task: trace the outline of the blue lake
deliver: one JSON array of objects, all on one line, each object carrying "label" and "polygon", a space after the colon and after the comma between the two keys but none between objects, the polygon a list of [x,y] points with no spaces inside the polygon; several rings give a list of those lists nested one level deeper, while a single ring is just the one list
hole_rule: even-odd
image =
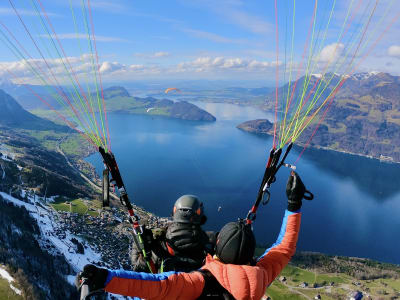
[{"label": "blue lake", "polygon": [[[243,121],[260,118],[272,118],[272,115],[255,109],[227,104],[195,103],[218,118],[215,123],[193,122],[156,117],[115,114],[109,115],[112,150],[115,154],[131,200],[136,204],[160,216],[168,216],[176,199],[183,194],[194,194],[199,196],[204,203],[208,220],[205,226],[206,230],[218,230],[227,222],[245,217],[255,199],[272,142],[272,137],[262,137],[241,131],[235,127]],[[308,188],[316,196],[312,202],[304,201],[302,225],[298,245],[299,250],[316,251],[329,254],[364,257],[400,264],[400,179],[400,165],[382,163],[376,160],[328,151],[308,149],[297,164],[297,170]],[[254,227],[258,244],[269,245],[274,242],[278,234],[286,204],[285,187],[289,170],[283,167],[278,174],[276,183],[272,186],[270,204],[259,208]],[[101,172],[103,166],[99,154],[95,154],[87,158]],[[292,163],[296,160],[301,149],[294,148],[286,161]]]}]

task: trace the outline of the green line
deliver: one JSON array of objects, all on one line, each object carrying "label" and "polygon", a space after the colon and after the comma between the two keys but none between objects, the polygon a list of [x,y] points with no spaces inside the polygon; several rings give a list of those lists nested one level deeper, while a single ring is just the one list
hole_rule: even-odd
[{"label": "green line", "polygon": [[[318,92],[322,85],[324,81],[325,76],[328,70],[330,65],[334,62],[333,58],[327,64],[325,73],[322,76],[317,87],[317,89],[315,93],[314,94],[313,98],[307,108],[305,113],[304,113],[303,117],[298,116],[297,120],[296,119],[297,128],[296,128],[290,131],[292,133],[290,137],[287,136],[287,140],[290,138],[294,138],[296,134],[297,129],[298,128],[301,127],[304,122],[304,120],[307,116],[308,114],[315,105],[319,97],[315,98],[318,94]],[[336,46],[335,53],[338,46],[338,44],[341,39],[343,35],[344,30],[348,20],[354,0],[352,0],[348,8],[344,22],[343,22],[339,36],[336,42]],[[330,19],[333,15],[333,11],[336,3],[336,0],[335,0],[334,4],[331,10]],[[324,35],[324,40],[326,37],[326,35],[328,28],[329,30],[330,20],[328,24],[327,23],[326,31]],[[303,119],[302,120],[299,125],[297,121],[299,119]],[[330,81],[326,84],[325,88],[329,86],[330,82]],[[334,76],[335,71],[331,78],[331,80]],[[321,96],[323,92],[325,89],[321,92],[320,96]],[[321,44],[321,49],[322,47],[325,44]],[[350,51],[346,52],[350,54]]]},{"label": "green line", "polygon": [[[365,22],[364,26],[359,30],[357,38],[353,40],[355,41],[359,41],[360,47],[362,43],[362,40],[361,40],[367,31],[367,29],[369,25],[370,20],[373,16],[376,6],[375,6],[368,18],[368,22]],[[336,72],[338,68],[342,66],[345,62],[349,53],[350,53],[352,49],[352,48],[358,43],[354,42],[349,50],[348,50],[339,67],[337,67],[335,71],[325,87],[321,92],[318,97],[317,100],[321,97],[326,88],[328,87]],[[346,75],[342,75],[341,79],[339,81],[328,96],[327,99],[329,99],[329,98],[342,81]],[[300,132],[296,132],[295,134],[295,138],[296,140],[299,136],[310,123],[315,116],[314,116]],[[354,53],[351,63],[347,65],[347,69],[349,69],[354,65],[355,61],[356,54],[359,52],[357,50],[357,53]],[[318,109],[318,111],[326,104],[325,100]],[[307,115],[305,115],[302,121],[302,125],[303,124]]]},{"label": "green line", "polygon": [[[95,135],[92,128],[88,122],[87,120],[91,120],[83,102],[83,100],[78,90],[77,89],[75,82],[72,78],[71,74],[65,64],[64,59],[55,43],[53,38],[47,27],[39,10],[37,6],[33,1],[34,0],[30,0],[35,10],[38,17],[40,18],[43,29],[44,29],[52,43],[54,48],[56,51],[59,57],[66,72],[67,76],[72,84],[75,95],[79,100],[80,101],[80,105],[84,108],[83,112],[86,113],[86,117],[85,121],[90,126],[86,127],[82,126],[83,130],[85,131],[89,131],[92,133],[91,134]],[[78,101],[73,97],[75,104],[78,104]]]},{"label": "green line", "polygon": [[[319,53],[321,52],[324,45],[324,41],[325,41],[330,24],[332,17],[333,17],[334,9],[336,5],[336,0],[334,0],[332,7],[330,11],[330,14],[325,30],[322,43],[320,44]],[[347,20],[351,10],[352,4],[354,0],[352,0],[351,5],[349,6],[345,20],[342,26],[341,32],[338,39],[337,38],[337,42],[340,40],[343,33],[344,27],[347,22]],[[285,138],[287,140],[283,141],[286,143],[289,139],[289,138],[293,138],[293,136],[294,130],[291,128],[293,123],[295,119],[295,116],[293,116],[290,126],[290,131],[289,129]],[[325,73],[322,76],[318,85],[316,93],[314,95],[316,94],[318,90],[324,79]],[[315,60],[312,72],[314,71],[314,67],[316,66],[317,62]],[[308,88],[308,84],[306,88],[307,90]],[[327,67],[328,67],[330,63],[329,63]],[[299,117],[298,115],[297,120]]]},{"label": "green line", "polygon": [[[90,109],[92,113],[92,118],[93,116],[92,122],[96,132],[96,134],[100,139],[100,135],[98,131],[98,126],[94,123],[96,123],[96,119],[93,108],[93,105],[91,92],[89,84],[88,75],[86,80],[87,93],[89,100]],[[73,19],[75,31],[77,38],[82,63],[85,64],[83,57],[84,54],[82,50],[82,46],[78,35],[79,33],[75,14],[73,9],[72,2],[73,1],[69,0],[70,8]],[[84,74],[88,74],[85,71]]]},{"label": "green line", "polygon": [[102,127],[103,135],[104,139],[105,149],[108,149],[107,142],[107,140],[104,127],[103,117],[102,113],[103,113],[102,107],[100,99],[98,83],[96,68],[95,66],[94,59],[92,43],[89,27],[87,18],[88,18],[85,5],[84,0],[82,0],[82,7],[84,18],[84,20],[88,37],[88,41],[90,49],[91,55],[92,71],[94,75],[95,81],[96,92],[100,118]]},{"label": "green line", "polygon": [[59,98],[60,96],[56,93],[55,93],[50,89],[51,85],[49,85],[45,79],[37,72],[35,67],[33,67],[29,60],[28,61],[18,48],[7,36],[0,27],[0,32],[3,36],[3,38],[0,37],[4,45],[15,55],[17,59],[22,59],[24,62],[31,70],[37,79],[42,82],[47,90],[49,90],[49,93],[52,94],[59,104],[65,107],[69,113],[70,115],[75,121],[77,123],[81,126],[82,124],[78,118],[75,115],[70,107],[66,106],[64,102]]},{"label": "green line", "polygon": [[[292,74],[293,64],[294,41],[295,27],[295,16],[296,4],[295,6],[296,0],[294,0],[293,3],[293,11],[292,28],[292,32],[291,51],[291,61],[290,66],[289,79],[287,95],[286,100],[286,105],[284,108],[284,119],[282,129],[282,137],[285,132],[286,128],[285,129],[286,124],[286,120],[288,111],[288,106],[289,98],[291,83]],[[283,138],[279,139],[282,140],[282,139]]]},{"label": "green line", "polygon": [[[308,58],[306,72],[305,79],[303,82],[303,89],[301,97],[298,105],[297,106],[296,112],[294,118],[296,118],[296,116],[301,108],[301,104],[302,105],[305,93],[305,88],[307,80],[309,70],[312,54],[313,47],[312,47],[314,39],[315,30],[315,26],[317,18],[316,16],[318,7],[318,0],[316,0],[316,6],[315,10],[313,23],[312,30],[311,42],[310,45]],[[295,129],[297,124],[298,119],[296,119],[296,120]]]}]

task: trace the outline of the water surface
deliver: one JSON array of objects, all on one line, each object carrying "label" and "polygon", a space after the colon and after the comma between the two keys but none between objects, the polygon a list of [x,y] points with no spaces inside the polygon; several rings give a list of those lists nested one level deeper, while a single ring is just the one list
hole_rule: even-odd
[{"label": "water surface", "polygon": [[[273,119],[272,115],[252,108],[220,103],[195,103],[217,117],[217,121],[213,123],[193,122],[156,117],[115,114],[109,116],[112,145],[131,199],[138,205],[161,216],[168,216],[175,201],[182,194],[196,194],[203,200],[208,218],[205,229],[218,230],[224,223],[245,217],[255,199],[272,141],[271,137],[262,137],[241,131],[235,126],[244,121],[260,118]],[[304,201],[302,223],[298,249],[350,256],[366,257],[400,264],[399,246],[400,228],[400,165],[382,163],[376,160],[328,151],[319,151],[308,149],[297,164],[297,169],[306,185],[316,196],[312,202]],[[285,186],[290,170],[283,168],[273,186],[270,204],[260,207],[254,227],[258,243],[267,245],[273,243],[277,237],[286,205]],[[88,158],[100,171],[102,167],[100,156],[96,154]],[[293,149],[287,161],[294,163],[301,149]]]}]

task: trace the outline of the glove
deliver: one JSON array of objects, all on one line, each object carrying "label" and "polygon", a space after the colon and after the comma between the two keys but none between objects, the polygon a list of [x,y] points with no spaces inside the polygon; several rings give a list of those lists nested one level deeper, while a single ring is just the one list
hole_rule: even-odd
[{"label": "glove", "polygon": [[288,180],[286,188],[286,193],[288,200],[288,207],[287,209],[292,212],[294,212],[300,209],[302,205],[302,200],[306,191],[306,189],[300,177],[296,172],[292,171],[288,179]]},{"label": "glove", "polygon": [[86,279],[86,282],[89,286],[90,291],[94,291],[102,289],[104,289],[106,280],[108,275],[108,270],[100,268],[97,267],[91,264],[87,264],[86,266],[85,264],[83,271],[78,274],[75,280],[75,284],[79,290],[81,286],[83,278],[84,279]]}]

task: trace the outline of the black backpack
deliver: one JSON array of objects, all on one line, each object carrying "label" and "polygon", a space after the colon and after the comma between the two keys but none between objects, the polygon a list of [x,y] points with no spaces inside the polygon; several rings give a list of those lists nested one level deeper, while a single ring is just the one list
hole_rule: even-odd
[{"label": "black backpack", "polygon": [[203,276],[205,280],[205,284],[202,293],[197,299],[198,300],[206,299],[225,300],[234,300],[235,298],[221,285],[210,271],[201,269],[202,270],[198,270]]}]

